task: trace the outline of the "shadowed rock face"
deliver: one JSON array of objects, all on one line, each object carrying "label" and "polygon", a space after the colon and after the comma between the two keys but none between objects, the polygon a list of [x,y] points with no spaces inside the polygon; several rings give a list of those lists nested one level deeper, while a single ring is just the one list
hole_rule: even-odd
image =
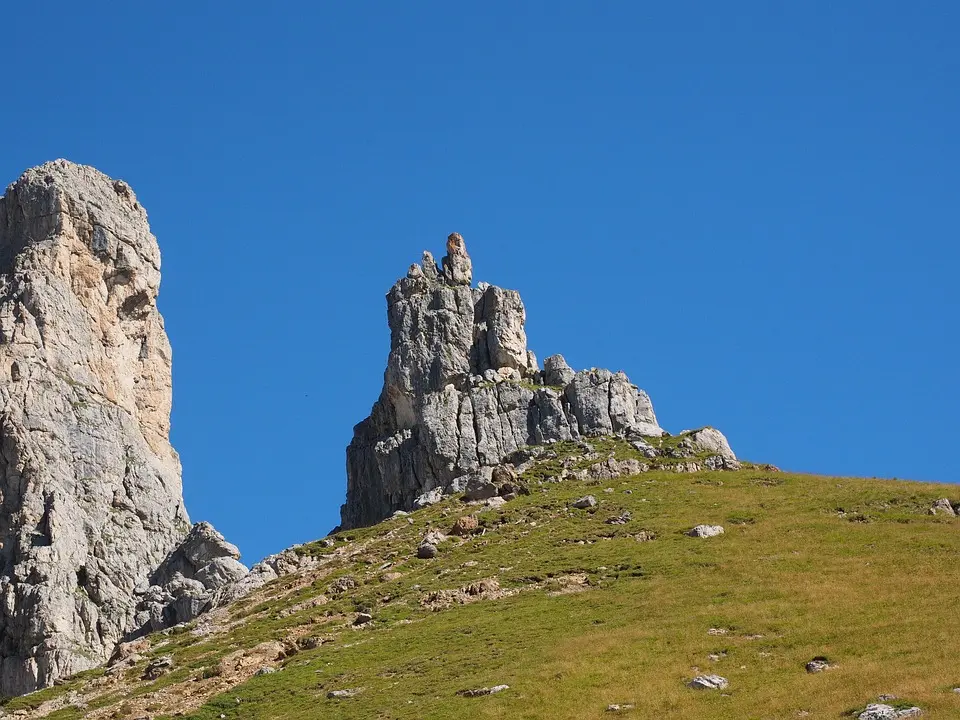
[{"label": "shadowed rock face", "polygon": [[355,427],[354,437],[347,450],[347,500],[341,510],[343,528],[372,524],[399,509],[410,510],[418,496],[439,488],[443,494],[462,490],[471,472],[498,464],[506,456],[524,446],[595,435],[651,436],[661,434],[648,396],[629,382],[625,374],[593,369],[574,373],[559,355],[547,359],[543,373],[526,346],[525,309],[518,293],[483,283],[471,288],[472,266],[462,237],[455,233],[449,236],[441,270],[429,252],[386,295],[391,343],[383,390],[369,417]]},{"label": "shadowed rock face", "polygon": [[129,630],[129,637],[135,637],[192,620],[216,604],[217,592],[231,590],[238,596],[243,593],[235,586],[249,574],[247,568],[239,562],[240,552],[208,523],[202,522],[195,525],[181,543],[150,576],[150,587],[139,586],[134,592],[139,596],[133,623]]},{"label": "shadowed rock face", "polygon": [[128,184],[113,180],[94,169],[59,160],[27,171],[0,199],[0,575],[0,695],[20,694],[103,662],[131,625],[135,603],[133,592],[185,536],[190,527],[182,499],[179,458],[169,442],[171,395],[171,350],[156,303],[160,279],[160,254],[145,213]]}]

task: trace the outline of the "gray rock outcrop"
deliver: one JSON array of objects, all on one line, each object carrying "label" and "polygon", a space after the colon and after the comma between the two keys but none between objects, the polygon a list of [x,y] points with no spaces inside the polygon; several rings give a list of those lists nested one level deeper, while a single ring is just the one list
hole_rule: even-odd
[{"label": "gray rock outcrop", "polygon": [[686,533],[688,536],[698,538],[706,538],[715,537],[724,534],[724,527],[717,525],[710,525],[702,524],[694,527]]},{"label": "gray rock outcrop", "polygon": [[940,498],[934,502],[930,509],[930,513],[935,515],[940,514],[950,517],[957,517],[957,512],[948,498]]},{"label": "gray rock outcrop", "polygon": [[560,356],[547,357],[542,373],[526,346],[525,310],[518,292],[482,283],[472,288],[472,266],[461,235],[450,235],[441,270],[429,252],[386,295],[391,342],[383,389],[368,418],[355,427],[354,437],[347,450],[347,499],[341,510],[342,528],[365,526],[390,516],[396,509],[411,510],[420,497],[438,488],[444,494],[463,490],[469,477],[483,468],[496,467],[506,456],[525,446],[599,435],[617,435],[636,438],[661,435],[649,396],[632,384],[624,374],[595,368],[574,373]]},{"label": "gray rock outcrop", "polygon": [[919,717],[923,714],[921,708],[914,706],[898,708],[882,703],[871,703],[866,706],[863,711],[857,715],[858,720],[896,720],[900,718]]},{"label": "gray rock outcrop", "polygon": [[187,537],[177,546],[151,575],[149,587],[144,590],[138,587],[135,592],[142,595],[136,609],[131,635],[141,635],[192,620],[213,604],[218,591],[230,589],[248,575],[248,569],[239,562],[240,552],[207,522],[195,524]]},{"label": "gray rock outcrop", "polygon": [[729,461],[736,461],[737,459],[726,438],[721,432],[711,427],[706,427],[690,432],[689,438],[695,450],[703,452],[710,452],[715,454],[724,460]]},{"label": "gray rock outcrop", "polygon": [[[279,577],[306,570],[318,564],[318,559],[308,554],[302,554],[297,550],[302,546],[297,545],[267,557],[256,564],[244,575],[237,580],[228,582],[219,587],[209,599],[206,610],[225,606],[247,595]],[[237,550],[233,545],[224,542],[223,547],[228,549],[229,556],[233,557],[231,550]],[[238,561],[234,566],[239,574],[241,565]],[[221,541],[223,537],[216,533]]]},{"label": "gray rock outcrop", "polygon": [[179,458],[169,442],[171,395],[171,350],[156,303],[160,279],[160,253],[145,212],[129,185],[92,169],[60,160],[26,171],[0,200],[0,571],[0,695],[18,695],[104,662],[132,626],[137,600],[134,593],[187,534],[191,527],[182,499]]},{"label": "gray rock outcrop", "polygon": [[688,687],[699,690],[722,690],[727,688],[729,684],[728,680],[718,675],[711,674],[709,675],[701,675],[694,678],[688,683]]}]

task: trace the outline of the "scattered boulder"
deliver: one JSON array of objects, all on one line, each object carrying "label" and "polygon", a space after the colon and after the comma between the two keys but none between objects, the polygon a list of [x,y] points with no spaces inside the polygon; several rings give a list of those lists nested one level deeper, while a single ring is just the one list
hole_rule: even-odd
[{"label": "scattered boulder", "polygon": [[624,476],[637,475],[650,469],[649,465],[632,458],[621,460],[609,458],[604,461],[593,463],[589,467],[572,472],[573,477],[583,480],[591,479],[608,480]]},{"label": "scattered boulder", "polygon": [[822,672],[828,670],[834,669],[836,666],[830,663],[826,657],[822,656],[817,656],[806,663],[805,668],[807,672],[813,674]]},{"label": "scattered boulder", "polygon": [[609,712],[624,712],[632,710],[636,707],[634,704],[629,703],[627,704],[611,704],[607,706],[606,711]]},{"label": "scattered boulder", "polygon": [[880,703],[871,703],[857,716],[858,720],[898,720],[899,718],[918,717],[922,715],[922,710],[916,706],[898,709],[886,704]]},{"label": "scattered boulder", "polygon": [[658,456],[659,452],[645,440],[638,438],[636,438],[631,440],[629,444],[636,450],[648,458],[654,458]]},{"label": "scattered boulder", "polygon": [[155,658],[148,663],[142,676],[142,679],[151,681],[159,678],[170,671],[174,668],[174,661],[171,655],[166,655]]},{"label": "scattered boulder", "polygon": [[686,532],[687,536],[699,538],[708,538],[717,536],[724,533],[724,527],[717,525],[699,525]]},{"label": "scattered boulder", "polygon": [[435,529],[431,529],[426,532],[423,537],[422,542],[432,544],[437,546],[448,539],[444,533]]},{"label": "scattered boulder", "polygon": [[420,602],[422,606],[438,611],[457,605],[463,605],[482,600],[492,600],[512,595],[515,591],[505,590],[501,588],[497,578],[486,578],[471,583],[458,589],[444,589],[432,591],[424,595]]},{"label": "scattered boulder", "polygon": [[329,691],[327,694],[327,699],[346,699],[354,697],[362,692],[362,688],[349,688],[347,689],[342,689]]},{"label": "scattered boulder", "polygon": [[688,683],[688,687],[700,690],[719,690],[726,689],[729,685],[728,680],[718,675],[701,675],[696,677]]},{"label": "scattered boulder", "polygon": [[298,648],[305,651],[315,649],[326,643],[333,642],[333,637],[315,636],[305,636],[298,639],[296,642]]},{"label": "scattered boulder", "polygon": [[930,510],[930,514],[936,515],[939,514],[945,515],[949,517],[956,517],[957,513],[948,498],[940,498],[934,502]]},{"label": "scattered boulder", "polygon": [[476,697],[485,696],[501,692],[510,689],[508,685],[503,684],[490,687],[485,687],[477,689],[468,689],[457,691],[457,695],[464,697]]},{"label": "scattered boulder", "polygon": [[140,660],[146,652],[148,652],[151,646],[149,639],[145,638],[141,638],[133,641],[118,644],[108,662],[108,667],[112,667],[120,664],[133,664]]},{"label": "scattered boulder", "polygon": [[502,497],[507,497],[508,495],[529,494],[528,488],[520,482],[516,468],[510,464],[501,464],[493,468],[491,479],[497,490],[497,494]]},{"label": "scattered boulder", "polygon": [[485,500],[499,495],[497,486],[493,481],[493,467],[483,467],[477,471],[468,475],[464,489],[463,499],[468,502]]},{"label": "scattered boulder", "polygon": [[431,559],[436,557],[438,553],[438,549],[435,544],[424,542],[419,545],[417,551],[417,557],[420,559]]},{"label": "scattered boulder", "polygon": [[477,518],[473,516],[462,516],[456,521],[450,531],[450,534],[463,537],[470,535],[477,531],[479,526]]},{"label": "scattered boulder", "polygon": [[263,666],[258,669],[255,674],[257,676],[262,676],[270,674],[277,672],[276,668],[269,666]]},{"label": "scattered boulder", "polygon": [[626,510],[618,515],[611,517],[606,520],[606,524],[617,525],[623,525],[627,523],[631,520],[631,515],[630,511]]},{"label": "scattered boulder", "polygon": [[725,470],[732,471],[739,470],[743,467],[738,460],[724,457],[718,454],[709,456],[702,461],[702,466],[708,470]]},{"label": "scattered boulder", "polygon": [[598,502],[595,497],[591,495],[587,495],[578,499],[572,503],[571,507],[578,509],[589,509],[597,506]]},{"label": "scattered boulder", "polygon": [[337,578],[327,585],[327,592],[331,595],[338,596],[358,587],[358,581],[351,575],[345,575]]},{"label": "scattered boulder", "polygon": [[413,501],[413,509],[420,509],[437,503],[441,501],[443,497],[442,489],[438,488],[435,488],[420,495]]}]

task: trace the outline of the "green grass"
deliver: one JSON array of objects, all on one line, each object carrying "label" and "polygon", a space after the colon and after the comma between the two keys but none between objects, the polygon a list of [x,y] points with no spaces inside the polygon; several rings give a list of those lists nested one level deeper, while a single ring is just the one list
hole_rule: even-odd
[{"label": "green grass", "polygon": [[[442,543],[437,559],[416,560],[414,549],[427,528],[447,529],[459,515],[478,510],[454,500],[372,527],[340,533],[333,548],[311,543],[300,551],[321,558],[323,574],[302,587],[289,576],[231,608],[238,625],[228,633],[199,639],[188,632],[155,639],[153,654],[174,654],[178,670],[156,682],[137,685],[111,699],[116,705],[144,693],[202,680],[226,653],[297,633],[333,636],[334,641],[283,659],[279,672],[254,678],[215,697],[187,717],[202,720],[221,718],[609,718],[608,703],[634,703],[630,718],[737,718],[841,717],[886,693],[922,707],[929,717],[960,717],[960,665],[956,660],[956,640],[960,635],[960,520],[926,514],[934,498],[960,499],[960,488],[931,484],[776,473],[752,466],[740,471],[679,474],[664,470],[608,481],[537,484],[538,473],[527,474],[533,493],[477,515],[485,534]],[[420,603],[431,591],[455,589],[492,576],[512,595],[433,611]],[[721,674],[731,682],[725,693],[690,690],[684,683],[699,672]],[[704,541],[684,536],[684,531],[699,523],[723,524],[727,533]],[[590,439],[598,453],[631,456],[632,448],[608,439]],[[490,697],[462,698],[456,691],[505,683],[511,689]],[[804,663],[822,654],[838,667],[812,676],[805,672]],[[569,510],[571,501],[589,492],[601,502],[593,511]],[[564,576],[586,575],[586,590],[562,595]],[[352,612],[371,608],[375,620],[363,629],[351,629]],[[327,700],[328,690],[364,688],[354,699]],[[341,594],[331,593],[331,583],[348,574],[357,585]],[[625,526],[604,522],[625,509],[633,516]],[[328,602],[289,610],[322,594]],[[654,541],[637,542],[641,529],[656,534]],[[543,462],[559,464],[569,448],[559,445],[559,458]],[[718,663],[707,659],[710,653],[726,653]]]}]

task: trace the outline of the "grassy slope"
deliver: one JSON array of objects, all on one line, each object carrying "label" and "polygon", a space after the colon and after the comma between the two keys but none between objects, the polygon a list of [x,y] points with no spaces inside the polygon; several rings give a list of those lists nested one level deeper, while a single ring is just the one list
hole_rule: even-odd
[{"label": "grassy slope", "polygon": [[[330,575],[285,596],[283,578],[274,585],[274,600],[235,609],[246,620],[230,636],[204,640],[177,637],[157,654],[175,651],[180,671],[136,692],[197,676],[229,650],[272,638],[281,639],[300,627],[336,640],[284,660],[280,672],[254,678],[207,702],[192,718],[600,718],[609,703],[635,703],[631,717],[738,718],[839,717],[887,692],[921,705],[931,717],[960,717],[960,661],[956,649],[960,631],[960,521],[925,513],[935,497],[960,495],[959,487],[893,481],[820,477],[747,469],[687,475],[662,471],[597,483],[566,482],[535,487],[533,494],[479,514],[485,535],[443,543],[437,559],[416,560],[413,551],[427,528],[447,529],[466,509],[456,500],[371,528],[341,535],[340,547],[364,546],[352,559],[330,560]],[[518,594],[432,611],[419,605],[426,592],[493,577]],[[684,685],[697,671],[721,673],[731,683],[726,693],[694,691]],[[556,577],[585,572],[590,584],[584,592],[555,595]],[[689,539],[682,532],[698,523],[722,523],[727,534],[711,539]],[[502,683],[511,689],[494,696],[466,699],[455,691]],[[814,676],[804,672],[805,661],[823,654],[840,667]],[[601,502],[596,512],[567,510],[569,502],[589,491]],[[360,586],[338,597],[329,595],[329,582],[348,573]],[[330,601],[284,617],[283,609],[324,592]],[[376,619],[363,629],[348,629],[351,611],[370,608]],[[326,700],[328,689],[364,687],[352,700]],[[603,521],[627,508],[633,516],[627,525],[608,525]],[[385,579],[380,565],[390,560],[399,578]],[[656,533],[657,539],[640,543],[633,536],[642,529]],[[304,550],[320,554],[334,552],[314,544]],[[50,717],[81,717],[68,708]],[[723,636],[707,634],[712,627],[728,630]],[[706,656],[726,652],[718,663]],[[120,708],[123,696],[108,698]]]}]

